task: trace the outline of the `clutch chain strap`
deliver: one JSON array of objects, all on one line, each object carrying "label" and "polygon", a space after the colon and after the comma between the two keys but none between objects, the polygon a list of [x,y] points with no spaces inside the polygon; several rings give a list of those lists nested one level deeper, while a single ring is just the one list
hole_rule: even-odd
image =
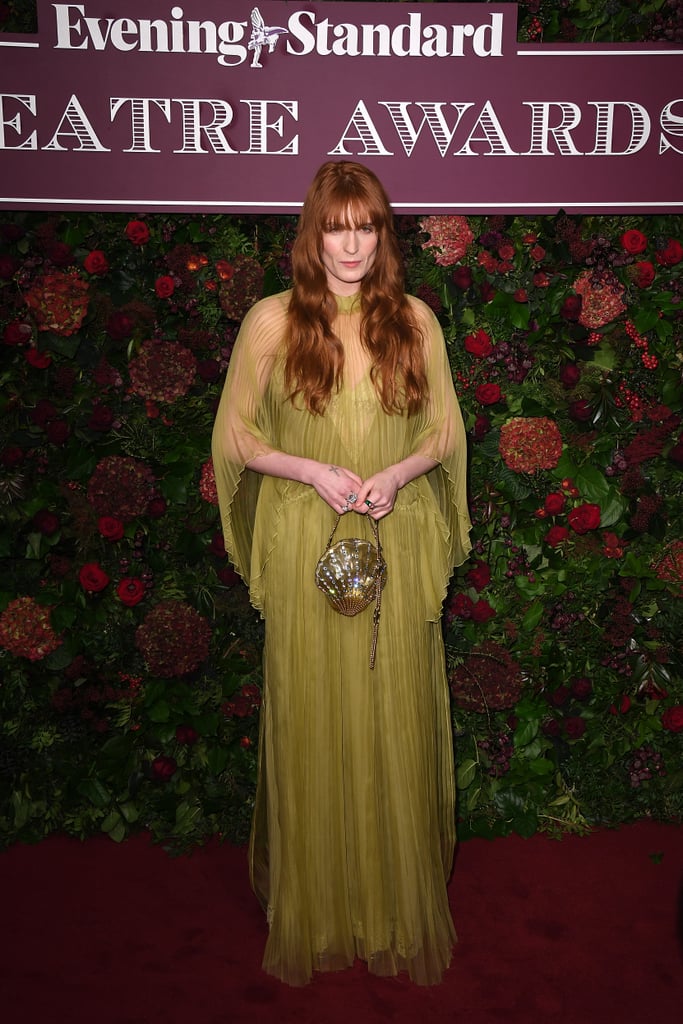
[{"label": "clutch chain strap", "polygon": [[[369,667],[372,671],[375,665],[379,626],[381,611],[382,579],[382,570],[385,565],[379,535],[379,526],[376,520],[369,519],[377,550],[378,560],[378,570],[375,577],[375,606],[373,614],[373,630],[370,650]],[[342,515],[337,513],[335,522],[327,542],[325,550],[330,548]]]}]

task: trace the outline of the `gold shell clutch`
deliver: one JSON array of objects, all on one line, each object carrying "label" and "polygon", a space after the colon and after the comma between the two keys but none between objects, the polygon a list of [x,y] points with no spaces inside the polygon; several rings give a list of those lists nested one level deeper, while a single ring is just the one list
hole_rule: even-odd
[{"label": "gold shell clutch", "polygon": [[386,564],[380,557],[376,548],[371,542],[355,538],[348,538],[337,542],[327,549],[317,564],[315,576],[317,586],[328,599],[337,612],[347,616],[353,616],[368,606],[376,597],[377,580],[383,589],[386,579]]},{"label": "gold shell clutch", "polygon": [[374,668],[375,655],[381,603],[381,593],[386,583],[387,567],[382,554],[377,523],[370,519],[375,541],[375,545],[370,541],[357,538],[346,538],[331,544],[341,516],[337,516],[336,521],[325,550],[317,564],[315,572],[315,584],[328,599],[333,608],[342,615],[354,616],[367,607],[371,602],[375,601],[374,624],[369,668]]}]

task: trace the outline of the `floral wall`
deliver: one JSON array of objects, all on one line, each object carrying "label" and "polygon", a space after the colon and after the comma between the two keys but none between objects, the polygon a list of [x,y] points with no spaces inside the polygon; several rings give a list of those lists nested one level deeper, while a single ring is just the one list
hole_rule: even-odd
[{"label": "floral wall", "polygon": [[[0,842],[34,841],[56,829],[80,836],[103,831],[118,841],[142,827],[173,849],[186,849],[212,836],[245,840],[253,795],[261,683],[262,626],[224,552],[209,451],[212,420],[240,320],[254,300],[289,286],[294,218],[130,214],[0,213],[0,331],[2,343],[0,445]],[[397,222],[409,289],[432,306],[443,326],[468,433],[474,552],[453,578],[444,613],[462,835],[580,831],[643,816],[680,821],[683,799],[682,532],[683,217],[579,217],[560,213],[552,217],[400,217]],[[522,38],[683,39],[683,4],[589,4],[520,4]],[[0,4],[0,28],[29,28],[22,4]]]}]

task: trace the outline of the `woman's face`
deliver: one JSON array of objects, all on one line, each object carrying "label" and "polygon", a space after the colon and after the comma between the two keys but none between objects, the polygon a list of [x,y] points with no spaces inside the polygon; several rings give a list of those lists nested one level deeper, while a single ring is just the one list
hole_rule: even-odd
[{"label": "woman's face", "polygon": [[378,242],[377,231],[371,223],[354,224],[350,222],[352,226],[334,226],[323,232],[321,257],[330,291],[343,296],[355,294],[359,289],[359,285],[374,263]]}]

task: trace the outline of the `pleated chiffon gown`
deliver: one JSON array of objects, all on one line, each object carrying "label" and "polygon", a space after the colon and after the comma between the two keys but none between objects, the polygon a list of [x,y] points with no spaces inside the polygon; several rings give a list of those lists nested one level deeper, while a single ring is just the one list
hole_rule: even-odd
[{"label": "pleated chiffon gown", "polygon": [[[214,428],[212,451],[226,547],[234,564],[249,586],[251,601],[265,619],[264,691],[260,725],[258,781],[250,844],[251,881],[269,922],[263,969],[293,986],[309,982],[314,971],[341,970],[360,956],[373,974],[393,975],[405,969],[417,984],[437,984],[450,961],[455,934],[446,894],[455,845],[455,789],[449,703],[440,617],[449,576],[469,551],[465,476],[466,441],[441,329],[432,311],[418,299],[409,298],[424,337],[430,395],[422,411],[414,416],[385,414],[370,379],[370,359],[360,340],[360,297],[337,297],[338,315],[332,327],[345,349],[344,380],[323,415],[317,417],[286,397],[283,381],[283,348],[289,292],[263,299],[246,316],[234,349]],[[380,521],[381,542],[388,568],[374,670],[369,667],[373,606],[353,618],[338,614],[314,584],[315,567],[335,522],[335,512],[306,484],[257,474],[244,467],[252,458],[275,449],[348,468],[364,479],[417,451],[437,461],[435,469],[399,490],[393,512]],[[351,512],[342,517],[334,540],[347,536],[373,537],[366,517]]]}]

